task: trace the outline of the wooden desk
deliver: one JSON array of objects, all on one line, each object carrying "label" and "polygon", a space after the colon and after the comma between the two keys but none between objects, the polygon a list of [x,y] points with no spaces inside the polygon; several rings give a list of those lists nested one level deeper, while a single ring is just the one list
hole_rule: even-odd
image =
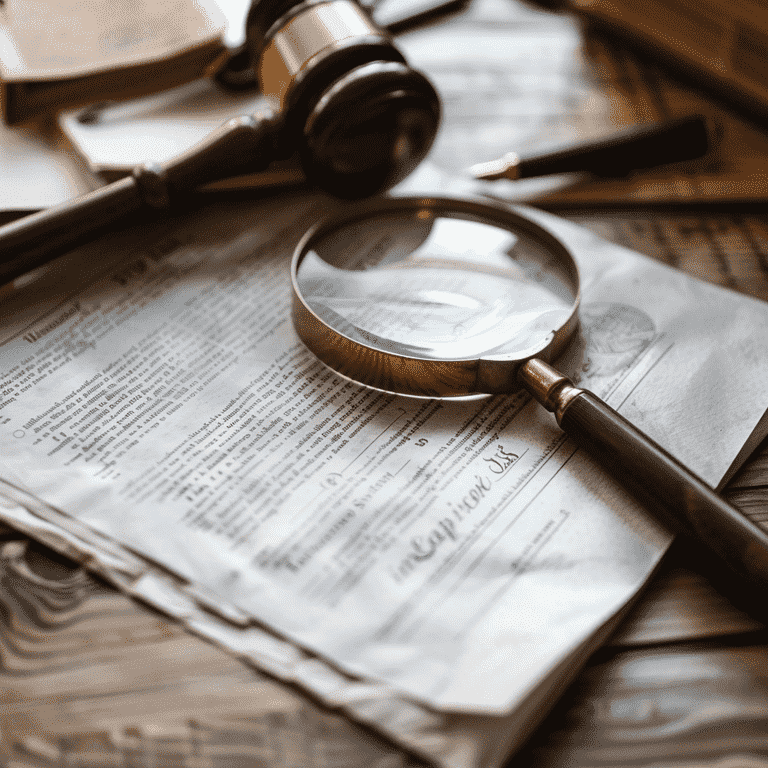
[{"label": "wooden desk", "polygon": [[[0,533],[0,761],[9,766],[137,766],[206,768],[240,766],[323,768],[394,768],[415,763],[413,758],[238,661],[147,608],[132,601],[7,528]],[[612,642],[597,654],[513,764],[545,766],[638,766],[682,758],[688,766],[740,755],[767,755],[768,629],[735,608],[700,576],[684,553],[674,550]],[[768,284],[753,244],[768,241],[768,217],[747,213],[571,213],[569,217],[603,235],[689,268],[718,263],[718,281],[767,300]],[[764,446],[730,484],[726,495],[758,521],[768,521],[768,444]]]},{"label": "wooden desk", "polygon": [[[145,607],[135,603],[8,529],[0,533],[0,763],[9,766],[149,766],[301,768],[395,768],[416,763],[413,758],[236,660]],[[673,553],[619,633],[594,658],[513,764],[519,766],[647,766],[671,763],[693,766],[722,761],[722,765],[757,766],[768,760],[768,630],[732,606],[692,569],[683,552]],[[621,198],[592,180],[538,200],[604,236],[711,280],[768,301],[768,217],[743,204],[766,193],[759,172],[739,188],[747,156],[728,150],[703,171],[687,169],[676,181],[666,175],[630,179]],[[702,102],[675,82],[657,89],[658,80],[643,82],[636,59],[619,52],[607,57],[602,42],[591,41],[599,77],[587,76],[593,91],[574,90],[574,78],[528,80],[528,94],[554,82],[555,91],[540,91],[537,104],[558,93],[555,118],[530,113],[519,125],[530,128],[531,144],[542,137],[542,124],[556,139],[569,124],[586,134],[596,113],[589,111],[590,95],[608,94],[626,109],[622,119],[655,119]],[[458,91],[489,82],[496,97],[500,82],[513,93],[537,65],[518,56],[519,71],[488,79],[477,67],[461,80],[435,64],[436,83],[446,86],[446,126],[434,154],[437,161],[457,170],[496,151],[523,148],[496,128],[513,117],[521,102],[473,101]],[[768,447],[764,447],[729,487],[727,496],[759,521],[768,519]],[[730,135],[750,143],[754,168],[768,167],[768,138],[755,127],[729,115]],[[545,17],[530,5],[490,1],[491,16],[450,22],[492,26],[493,14],[516,8],[529,31]],[[648,208],[627,208],[643,189],[655,191]],[[608,197],[625,205],[623,209],[603,210]],[[585,110],[577,121],[563,105]],[[477,142],[478,126],[484,126],[488,142]],[[611,61],[624,63],[602,80]],[[670,186],[688,193],[668,199]],[[708,201],[715,200],[730,207],[713,208]],[[405,44],[418,49],[417,36]]]}]

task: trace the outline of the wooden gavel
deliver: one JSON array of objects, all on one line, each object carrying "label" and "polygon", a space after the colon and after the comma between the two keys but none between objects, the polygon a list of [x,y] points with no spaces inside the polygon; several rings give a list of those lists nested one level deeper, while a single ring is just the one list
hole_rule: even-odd
[{"label": "wooden gavel", "polygon": [[389,33],[375,25],[366,12],[353,0],[312,0],[288,7],[262,2],[255,4],[248,20],[264,31],[252,51],[262,93],[275,103],[277,108],[230,120],[190,150],[163,164],[150,163],[136,168],[132,175],[79,197],[0,227],[0,284],[8,282],[56,257],[66,246],[103,227],[143,209],[167,209],[184,194],[212,181],[265,169],[271,162],[298,153],[307,179],[316,186],[341,198],[361,198],[384,191],[406,177],[425,156],[433,142],[440,122],[440,101],[434,88],[424,75],[410,67],[394,44]]}]

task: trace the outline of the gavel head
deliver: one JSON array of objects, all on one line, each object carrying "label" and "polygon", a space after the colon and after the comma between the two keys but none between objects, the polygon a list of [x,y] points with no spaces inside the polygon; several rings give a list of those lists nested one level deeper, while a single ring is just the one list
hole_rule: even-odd
[{"label": "gavel head", "polygon": [[433,87],[424,75],[410,68],[386,32],[377,27],[354,0],[309,0],[299,3],[282,0],[253,0],[246,25],[249,53],[263,93],[278,103],[286,125],[280,142],[283,154],[289,155],[298,147],[307,179],[335,195],[346,198],[364,197],[386,190],[407,176],[427,154],[434,140],[440,120],[440,101]]}]

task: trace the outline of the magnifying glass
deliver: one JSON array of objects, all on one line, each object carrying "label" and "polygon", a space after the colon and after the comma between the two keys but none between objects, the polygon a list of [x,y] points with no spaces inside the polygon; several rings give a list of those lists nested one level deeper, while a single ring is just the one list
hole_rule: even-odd
[{"label": "magnifying glass", "polygon": [[556,417],[559,426],[663,520],[676,530],[698,538],[740,574],[761,587],[768,586],[768,535],[683,465],[594,394],[581,389],[551,365],[567,348],[577,332],[580,297],[578,267],[566,246],[542,227],[500,205],[448,198],[395,198],[370,201],[313,227],[300,242],[292,260],[293,320],[299,337],[321,361],[341,375],[372,388],[410,396],[450,398],[513,392],[523,388]]}]

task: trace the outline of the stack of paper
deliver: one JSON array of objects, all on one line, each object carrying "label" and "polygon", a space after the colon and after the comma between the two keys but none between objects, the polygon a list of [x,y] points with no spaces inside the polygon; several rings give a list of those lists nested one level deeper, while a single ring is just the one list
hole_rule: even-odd
[{"label": "stack of paper", "polygon": [[[593,647],[602,640],[660,560],[670,538],[524,394],[457,402],[407,399],[368,390],[334,376],[303,349],[290,324],[287,256],[307,225],[340,203],[299,196],[289,200],[212,207],[151,230],[116,233],[59,261],[27,289],[3,298],[0,433],[6,521],[83,560],[126,590],[180,618],[187,626],[381,732],[438,766],[495,766],[524,739]],[[572,248],[583,275],[583,338],[571,351],[566,366],[712,485],[718,485],[765,430],[768,306],[698,281],[603,241],[573,225],[530,211]]]}]

